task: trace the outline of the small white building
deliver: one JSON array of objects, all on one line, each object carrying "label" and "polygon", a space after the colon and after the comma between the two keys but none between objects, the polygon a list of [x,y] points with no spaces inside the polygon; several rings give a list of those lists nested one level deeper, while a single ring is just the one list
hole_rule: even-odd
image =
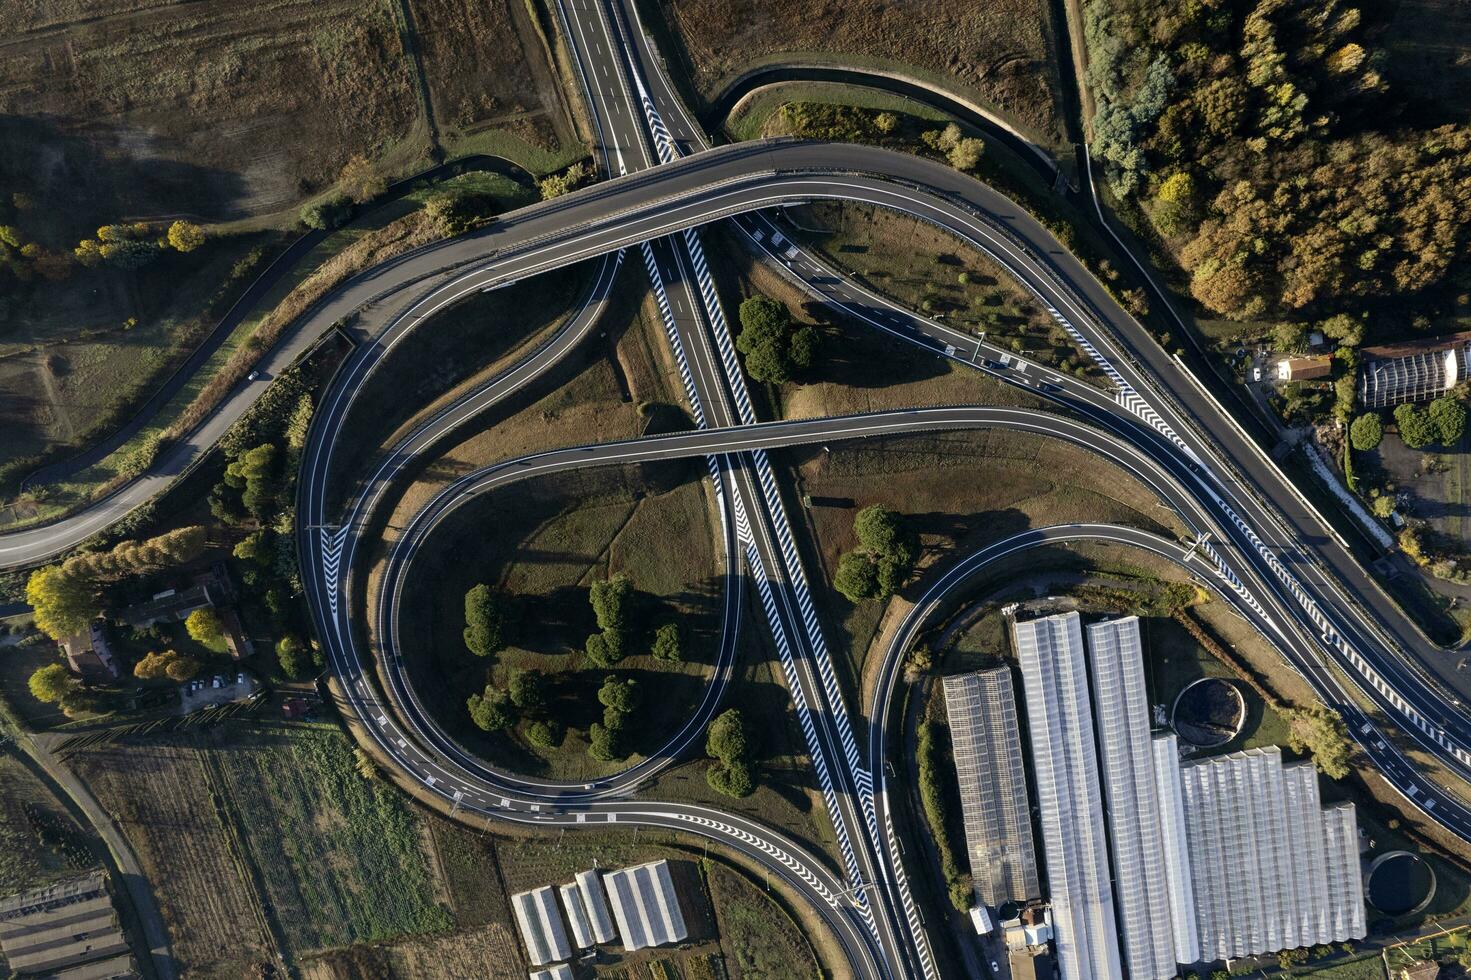
[{"label": "small white building", "polygon": [[986,935],[991,933],[995,927],[994,920],[985,905],[977,904],[970,909],[969,915],[973,926],[977,935]]}]

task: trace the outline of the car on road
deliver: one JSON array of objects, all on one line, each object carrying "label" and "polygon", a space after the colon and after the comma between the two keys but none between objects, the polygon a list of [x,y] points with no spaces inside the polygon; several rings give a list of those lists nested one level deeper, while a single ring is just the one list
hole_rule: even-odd
[{"label": "car on road", "polygon": [[249,381],[253,381],[257,380],[260,376],[260,369],[254,369],[248,374],[247,379]]}]

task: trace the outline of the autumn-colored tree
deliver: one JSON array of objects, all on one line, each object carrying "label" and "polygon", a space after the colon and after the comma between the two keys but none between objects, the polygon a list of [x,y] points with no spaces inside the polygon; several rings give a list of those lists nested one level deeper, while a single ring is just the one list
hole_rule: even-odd
[{"label": "autumn-colored tree", "polygon": [[32,572],[27,581],[26,600],[33,608],[33,616],[36,627],[58,642],[83,630],[102,613],[93,584],[89,579],[59,566],[46,566]]},{"label": "autumn-colored tree", "polygon": [[191,612],[185,621],[186,632],[194,641],[207,645],[217,643],[222,639],[224,630],[222,620],[213,608],[202,608]]},{"label": "autumn-colored tree", "polygon": [[206,235],[201,227],[193,223],[182,220],[176,220],[170,226],[167,233],[167,240],[171,248],[181,253],[188,253],[200,247],[206,241]]},{"label": "autumn-colored tree", "polygon": [[32,673],[28,681],[28,688],[33,697],[45,703],[60,703],[79,688],[79,682],[69,674],[66,667],[61,664],[50,664],[37,669]]},{"label": "autumn-colored tree", "polygon": [[354,154],[343,166],[338,178],[338,186],[356,203],[363,203],[379,196],[386,190],[387,182],[374,164],[364,154]]}]

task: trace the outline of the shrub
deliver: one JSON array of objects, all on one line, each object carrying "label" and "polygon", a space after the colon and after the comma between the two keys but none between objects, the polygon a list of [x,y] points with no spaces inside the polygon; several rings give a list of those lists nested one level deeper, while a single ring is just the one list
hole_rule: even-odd
[{"label": "shrub", "polygon": [[544,676],[538,671],[531,669],[517,669],[512,671],[508,685],[510,700],[518,709],[531,710],[543,707],[546,702],[546,689]]},{"label": "shrub", "polygon": [[303,225],[310,229],[328,231],[338,228],[351,218],[353,211],[352,203],[345,195],[335,194],[326,199],[303,207],[299,213],[299,219]]},{"label": "shrub", "polygon": [[710,766],[706,773],[707,782],[711,788],[724,795],[737,798],[748,796],[755,790],[755,784],[749,768],[744,762],[726,763],[721,762]]},{"label": "shrub", "polygon": [[1341,779],[1349,774],[1352,746],[1346,725],[1339,713],[1324,705],[1314,705],[1303,709],[1287,709],[1284,713],[1289,726],[1289,745],[1294,751],[1310,753],[1319,771],[1332,779]]},{"label": "shrub", "polygon": [[525,734],[527,741],[532,745],[544,748],[551,748],[560,744],[564,733],[560,724],[552,720],[538,720],[530,723],[527,727]]}]

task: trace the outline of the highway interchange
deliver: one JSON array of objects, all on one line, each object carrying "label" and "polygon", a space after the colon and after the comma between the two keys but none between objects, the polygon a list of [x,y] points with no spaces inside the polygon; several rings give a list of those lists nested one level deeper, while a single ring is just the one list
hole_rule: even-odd
[{"label": "highway interchange", "polygon": [[[233,392],[217,412],[144,477],[69,521],[0,537],[0,565],[25,566],[65,551],[160,491],[213,444],[276,375],[339,319],[354,313],[359,344],[319,403],[299,479],[298,528],[309,603],[346,706],[398,773],[467,815],[545,825],[641,824],[677,829],[723,842],[778,874],[828,922],[859,977],[936,976],[934,961],[890,822],[884,765],[889,703],[907,644],[985,566],[1020,549],[1087,537],[1144,547],[1185,563],[1241,611],[1347,720],[1366,753],[1393,786],[1453,832],[1471,840],[1471,812],[1423,776],[1359,709],[1348,683],[1420,746],[1462,776],[1471,773],[1471,726],[1457,709],[1462,679],[1374,584],[1332,530],[1179,362],[1161,350],[1052,236],[1004,196],[935,162],[868,147],[780,141],[705,149],[705,136],[680,105],[631,3],[567,0],[559,6],[610,181],[509,215],[481,233],[425,247],[357,277],[322,303],[262,362],[262,377]],[[578,786],[541,783],[494,771],[460,748],[427,717],[403,675],[396,635],[399,596],[416,549],[438,522],[473,496],[515,480],[575,468],[691,456],[708,458],[727,578],[722,643],[707,696],[696,717],[660,751],[618,777]],[[1041,529],[978,551],[929,584],[886,656],[865,747],[856,743],[765,450],[798,443],[975,427],[1015,427],[1073,441],[1137,475],[1193,532],[1193,548],[1118,528]],[[1021,388],[1059,407],[1059,414],[996,408],[919,409],[848,418],[756,424],[694,228],[733,216],[751,248],[801,287],[855,319]],[[631,264],[650,275],[698,431],[622,443],[557,450],[488,467],[450,485],[417,513],[395,543],[371,613],[359,561],[396,477],[454,430],[539,378],[595,329],[615,279]],[[821,198],[861,201],[902,211],[946,229],[991,255],[1032,291],[1108,376],[1110,391],[1049,371],[876,297],[779,236],[769,208]],[[638,787],[701,738],[731,668],[744,600],[755,594],[775,641],[842,850],[842,873],[773,829],[710,808],[631,798]],[[447,306],[478,292],[592,257],[599,268],[583,301],[553,334],[512,367],[421,423],[358,482],[333,470],[333,452],[358,392],[396,344]]]}]

